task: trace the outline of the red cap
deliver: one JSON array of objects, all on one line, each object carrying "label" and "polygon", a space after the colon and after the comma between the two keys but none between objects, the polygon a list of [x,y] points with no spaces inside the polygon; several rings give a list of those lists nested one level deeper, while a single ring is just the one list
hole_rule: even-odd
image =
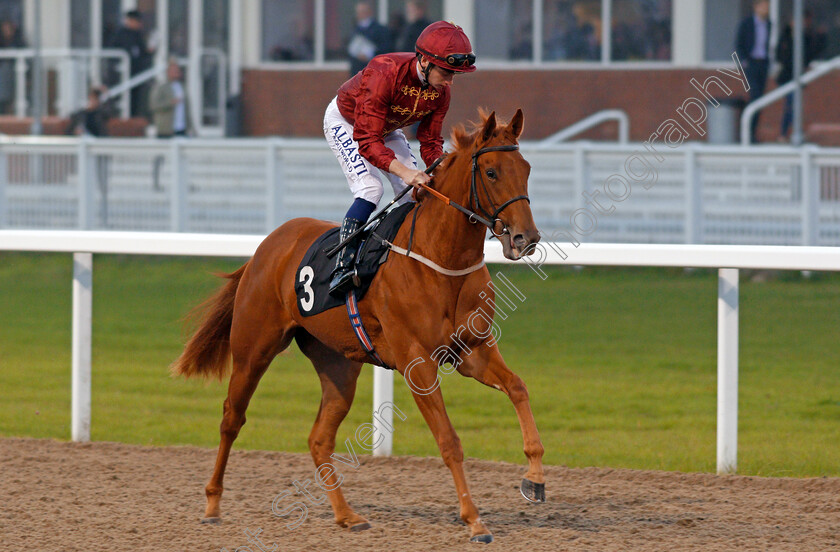
[{"label": "red cap", "polygon": [[466,73],[475,71],[475,57],[469,40],[462,28],[452,23],[444,21],[438,21],[427,26],[418,37],[416,44],[416,51],[428,57],[431,63],[452,71]]}]

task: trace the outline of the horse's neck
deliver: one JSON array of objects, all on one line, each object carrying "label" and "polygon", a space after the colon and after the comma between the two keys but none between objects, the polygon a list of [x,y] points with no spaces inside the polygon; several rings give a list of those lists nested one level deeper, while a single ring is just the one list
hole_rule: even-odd
[{"label": "horse's neck", "polygon": [[[455,270],[467,268],[478,263],[483,258],[484,240],[486,228],[479,223],[471,223],[466,215],[431,195],[427,195],[417,219],[412,249],[444,267]],[[453,174],[448,178],[445,174],[440,178],[438,190],[456,203],[469,208],[469,172],[454,171],[467,176],[460,176]]]}]

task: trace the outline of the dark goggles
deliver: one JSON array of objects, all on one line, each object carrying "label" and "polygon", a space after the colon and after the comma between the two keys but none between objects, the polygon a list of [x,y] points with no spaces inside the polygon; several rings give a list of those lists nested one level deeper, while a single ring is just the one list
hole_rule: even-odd
[{"label": "dark goggles", "polygon": [[421,50],[423,54],[444,62],[453,67],[470,67],[475,63],[476,57],[474,53],[460,54],[448,54],[445,58]]},{"label": "dark goggles", "polygon": [[448,54],[445,60],[448,65],[456,67],[470,67],[475,63],[476,57],[474,53],[470,53],[466,54]]}]

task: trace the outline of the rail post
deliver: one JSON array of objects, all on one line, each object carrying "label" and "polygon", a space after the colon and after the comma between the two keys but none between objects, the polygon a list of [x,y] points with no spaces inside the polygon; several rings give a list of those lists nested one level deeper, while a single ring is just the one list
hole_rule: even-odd
[{"label": "rail post", "polygon": [[73,284],[72,289],[73,303],[72,326],[72,390],[71,439],[76,442],[90,442],[91,408],[91,368],[92,302],[92,253],[73,253]]},{"label": "rail post", "polygon": [[718,289],[718,372],[717,417],[717,474],[735,473],[737,468],[738,400],[739,298],[739,270],[728,268],[719,268]]},{"label": "rail post", "polygon": [[382,442],[373,451],[373,456],[390,456],[392,452],[393,436],[393,411],[389,408],[381,408],[384,403],[393,403],[393,371],[379,366],[374,366],[373,407],[373,425],[374,429],[373,442],[376,443],[382,435]]}]

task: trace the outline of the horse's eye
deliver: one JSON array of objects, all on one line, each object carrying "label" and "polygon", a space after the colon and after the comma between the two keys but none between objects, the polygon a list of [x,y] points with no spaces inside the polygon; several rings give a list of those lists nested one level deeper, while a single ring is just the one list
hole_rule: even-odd
[{"label": "horse's eye", "polygon": [[497,179],[497,174],[494,168],[489,168],[486,170],[486,174],[489,178],[493,179]]}]

